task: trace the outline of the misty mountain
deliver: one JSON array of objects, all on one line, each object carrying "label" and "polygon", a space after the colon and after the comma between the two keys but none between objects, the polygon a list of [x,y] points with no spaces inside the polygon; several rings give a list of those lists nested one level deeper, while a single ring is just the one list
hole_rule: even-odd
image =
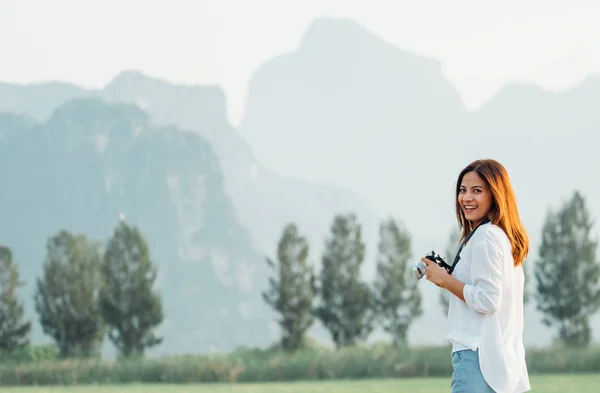
[{"label": "misty mountain", "polygon": [[[600,100],[600,75],[590,77],[573,87],[562,92],[549,92],[528,84],[516,84],[507,86],[476,112],[470,115],[466,130],[470,134],[473,146],[485,151],[487,155],[498,157],[505,163],[513,175],[515,186],[519,192],[522,214],[535,237],[539,237],[543,218],[549,207],[555,206],[570,196],[574,189],[579,189],[586,197],[593,213],[600,217],[600,186],[589,179],[595,168],[600,168],[600,157],[594,151],[599,142],[600,116],[597,104]],[[463,154],[470,154],[464,149]]]},{"label": "misty mountain", "polygon": [[[376,241],[379,212],[362,197],[344,188],[318,182],[309,182],[291,177],[278,175],[257,161],[246,140],[235,131],[227,121],[226,102],[223,90],[216,86],[194,86],[176,85],[132,71],[123,71],[100,91],[88,90],[63,83],[45,83],[28,85],[0,84],[0,110],[30,115],[42,122],[56,108],[72,98],[96,96],[114,102],[130,103],[147,112],[154,124],[173,125],[198,132],[211,146],[217,156],[224,175],[224,188],[231,199],[240,222],[249,232],[252,239],[263,251],[272,255],[284,226],[289,222],[295,222],[310,241],[313,258],[317,262],[333,216],[339,212],[355,212],[365,227],[366,237]],[[303,158],[306,163],[311,156]]]},{"label": "misty mountain", "polygon": [[[251,146],[258,160],[282,175],[339,185],[363,195],[381,211],[397,213],[422,241],[444,238],[454,224],[453,193],[456,174],[471,160],[485,156],[498,157],[513,174],[525,216],[533,205],[545,208],[565,197],[577,186],[592,198],[598,195],[598,187],[590,187],[583,181],[556,182],[556,175],[568,158],[584,168],[598,167],[598,160],[590,149],[599,141],[594,132],[600,127],[600,113],[596,110],[600,91],[600,77],[592,77],[564,92],[550,92],[531,85],[516,84],[508,86],[477,111],[470,112],[463,106],[458,91],[444,76],[442,64],[435,60],[404,51],[384,41],[354,22],[344,19],[318,19],[310,25],[297,49],[273,58],[256,71],[249,84],[246,112],[238,130]],[[528,190],[533,184],[537,189],[553,191],[540,199]],[[532,226],[540,220],[539,213],[529,221]],[[533,167],[540,185],[531,175]],[[310,151],[310,161],[302,159]]]},{"label": "misty mountain", "polygon": [[[340,212],[355,212],[361,219],[371,239],[376,236],[378,214],[365,199],[347,189],[317,182],[306,182],[293,177],[277,175],[258,161],[247,142],[227,121],[226,100],[222,89],[214,86],[190,86],[174,85],[157,79],[149,78],[138,72],[123,72],[103,89],[102,96],[113,101],[134,103],[148,112],[154,121],[160,124],[173,124],[199,132],[211,145],[220,161],[225,177],[225,187],[232,200],[241,222],[249,231],[253,239],[266,252],[273,256],[284,226],[288,222],[296,222],[301,232],[308,236],[311,246],[311,255],[317,260],[334,215]],[[308,155],[303,161],[311,161]]]},{"label": "misty mountain", "polygon": [[[357,24],[348,20],[320,19],[310,25],[296,51],[275,57],[256,71],[249,84],[247,107],[238,132],[247,139],[258,159],[268,167],[284,175],[333,184],[357,191],[385,213],[397,213],[401,216],[422,209],[437,209],[445,201],[435,194],[446,193],[452,183],[448,178],[456,172],[456,167],[448,164],[448,144],[460,134],[466,113],[457,91],[444,77],[441,64],[437,61],[403,51],[383,41]],[[435,161],[443,161],[444,165],[431,170]],[[418,223],[408,222],[410,228]],[[308,153],[311,160],[304,159]]]},{"label": "misty mountain", "polygon": [[[173,125],[196,132],[209,143],[219,162],[223,175],[223,189],[233,204],[233,213],[261,255],[275,255],[277,243],[283,228],[289,222],[296,222],[301,232],[309,240],[311,261],[319,266],[321,249],[335,213],[355,212],[364,226],[365,238],[373,244],[376,240],[378,227],[377,214],[361,197],[341,188],[277,175],[263,167],[254,157],[246,141],[228,124],[225,99],[222,89],[209,86],[191,86],[173,85],[157,79],[150,78],[138,72],[125,71],[120,74],[100,91],[80,89],[71,85],[57,83],[24,85],[0,84],[0,108],[31,116],[41,122],[46,121],[48,114],[69,100],[79,97],[98,97],[111,102],[132,104],[144,111],[152,123],[169,127]],[[365,272],[373,272],[373,264],[366,263]],[[372,248],[366,251],[372,261],[374,252]],[[46,234],[48,229],[40,228],[41,233]],[[55,92],[55,100],[51,99],[51,92]],[[211,342],[211,336],[207,336],[206,341]],[[219,331],[218,323],[214,328]],[[231,345],[239,341],[232,340]]]},{"label": "misty mountain", "polygon": [[55,82],[46,82],[23,85],[0,83],[0,111],[8,113],[21,114],[33,117],[39,121],[44,121],[48,119],[56,108],[66,102],[77,97],[87,97],[96,93],[89,91],[69,83]]},{"label": "misty mountain", "polygon": [[152,258],[159,267],[159,289],[165,301],[166,319],[161,329],[166,341],[155,351],[172,353],[229,350],[239,345],[269,345],[277,337],[269,326],[272,318],[260,295],[266,284],[266,269],[262,252],[254,246],[248,232],[240,224],[230,199],[224,189],[223,175],[217,158],[208,142],[197,133],[171,126],[154,126],[147,114],[133,105],[109,104],[97,98],[72,100],[57,108],[46,122],[37,123],[29,117],[7,114],[0,115],[0,178],[5,190],[0,197],[0,210],[3,220],[0,230],[2,243],[12,247],[27,286],[23,291],[28,307],[28,315],[36,320],[31,301],[35,279],[41,274],[47,238],[62,229],[87,235],[105,243],[121,217],[139,227],[149,243]]},{"label": "misty mountain", "polygon": [[[259,160],[283,175],[333,184],[350,189],[364,196],[382,211],[393,213],[405,222],[415,240],[415,253],[420,255],[432,249],[443,251],[450,229],[455,225],[453,193],[457,174],[467,164],[477,158],[492,157],[501,161],[508,169],[518,196],[521,214],[533,240],[527,268],[532,269],[537,253],[543,220],[548,209],[567,199],[576,188],[586,195],[593,214],[600,216],[600,186],[590,178],[594,168],[600,168],[600,158],[593,149],[599,144],[600,116],[600,77],[591,77],[572,88],[561,92],[545,91],[536,86],[520,84],[509,85],[477,111],[468,111],[461,102],[458,92],[443,75],[443,67],[438,61],[404,51],[385,42],[353,21],[326,18],[312,22],[296,50],[274,57],[256,71],[249,84],[246,112],[238,130],[247,140]],[[425,314],[411,331],[411,339],[441,342],[444,338],[432,332],[432,328],[443,324],[437,303],[436,290],[425,283]],[[526,335],[530,344],[540,345],[548,342],[549,332],[541,326],[533,302],[528,306]],[[308,151],[311,158],[309,162],[303,160]],[[532,290],[534,282],[527,283]]]}]

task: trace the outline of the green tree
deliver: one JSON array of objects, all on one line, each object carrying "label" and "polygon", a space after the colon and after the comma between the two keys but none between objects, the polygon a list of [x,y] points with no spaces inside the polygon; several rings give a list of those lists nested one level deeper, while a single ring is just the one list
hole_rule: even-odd
[{"label": "green tree", "polygon": [[162,342],[162,338],[157,337],[154,330],[163,322],[163,314],[162,301],[159,293],[152,289],[157,275],[157,269],[151,260],[149,249],[147,243],[138,229],[121,221],[107,244],[101,269],[104,282],[100,303],[103,317],[107,325],[108,337],[118,350],[121,356],[125,358],[143,356],[146,349],[156,346]]},{"label": "green tree", "polygon": [[539,257],[534,272],[537,285],[535,296],[538,310],[543,314],[542,321],[547,327],[557,327],[559,341],[570,346],[588,346],[591,340],[589,317],[600,308],[600,265],[596,258],[597,241],[591,238],[592,221],[583,196],[578,191],[555,213],[549,212],[543,225],[542,240],[538,253]]},{"label": "green tree", "polygon": [[312,266],[308,262],[309,246],[307,240],[299,234],[295,224],[288,224],[284,229],[283,233],[278,245],[277,260],[277,266],[271,259],[267,258],[267,264],[276,273],[276,278],[269,278],[269,290],[262,294],[265,301],[281,316],[278,321],[283,331],[283,335],[281,343],[283,350],[294,351],[302,345],[306,331],[311,327],[314,321],[314,317],[312,312],[314,299],[316,295],[315,278]]},{"label": "green tree", "polygon": [[11,353],[16,350],[24,347],[29,344],[29,334],[31,330],[31,322],[24,320],[24,306],[19,300],[16,293],[17,288],[24,284],[19,281],[19,273],[17,264],[14,263],[11,249],[4,246],[0,246],[0,351],[7,353]]},{"label": "green tree", "polygon": [[334,218],[331,228],[331,237],[326,240],[324,253],[322,259],[322,267],[319,279],[319,304],[315,310],[316,315],[330,333],[333,340],[337,347],[355,345],[359,340],[366,339],[372,330],[374,322],[373,303],[373,298],[370,288],[360,280],[360,269],[364,260],[365,246],[362,239],[361,228],[354,214],[338,215]]},{"label": "green tree", "polygon": [[412,274],[407,265],[411,256],[411,241],[409,233],[391,218],[380,224],[376,277],[374,284],[374,293],[376,313],[382,324],[384,331],[391,334],[395,345],[406,345],[408,330],[413,320],[422,315],[421,298],[418,286],[418,281]]},{"label": "green tree", "polygon": [[104,333],[102,317],[99,309],[98,298],[101,285],[101,281],[98,268],[101,260],[101,253],[99,244],[91,241],[81,234],[76,236],[66,231],[62,230],[47,241],[47,253],[43,266],[43,276],[37,280],[37,289],[34,297],[35,307],[38,313],[43,331],[54,339],[59,349],[59,357],[93,356],[97,354]]},{"label": "green tree", "polygon": [[[453,263],[458,247],[460,240],[461,233],[459,229],[455,228],[450,232],[445,252],[446,262],[450,265]],[[443,311],[443,315],[447,316],[449,306],[450,296],[454,296],[447,290],[439,290],[439,302],[441,306]]]}]

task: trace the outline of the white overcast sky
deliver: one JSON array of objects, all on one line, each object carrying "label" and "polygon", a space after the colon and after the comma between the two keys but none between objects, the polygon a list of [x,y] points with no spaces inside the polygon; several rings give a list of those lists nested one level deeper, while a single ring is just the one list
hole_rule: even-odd
[{"label": "white overcast sky", "polygon": [[516,81],[529,81],[553,90],[567,88],[593,73],[600,73],[600,0],[505,0],[501,1],[481,0],[237,0],[96,0],[0,0],[0,81],[22,83],[56,80],[71,82],[85,87],[100,88],[123,70],[136,70],[177,83],[222,85],[227,95],[231,121],[235,125],[243,114],[247,84],[253,72],[264,62],[279,54],[294,50],[310,22],[316,18],[326,16],[352,18],[397,47],[440,59],[448,78],[459,90],[468,108],[476,108],[505,84]]}]

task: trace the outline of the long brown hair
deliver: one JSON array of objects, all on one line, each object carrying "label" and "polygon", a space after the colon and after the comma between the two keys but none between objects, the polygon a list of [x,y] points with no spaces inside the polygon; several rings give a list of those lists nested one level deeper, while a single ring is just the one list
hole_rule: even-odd
[{"label": "long brown hair", "polygon": [[456,201],[456,214],[458,222],[462,229],[461,241],[473,230],[471,222],[465,219],[464,214],[458,201],[458,197],[463,178],[466,173],[474,171],[486,184],[491,192],[492,198],[492,205],[488,214],[490,221],[504,230],[510,241],[512,248],[512,253],[515,266],[520,266],[527,255],[529,250],[529,237],[521,221],[517,206],[516,197],[507,172],[505,168],[498,161],[491,159],[484,159],[474,161],[467,166],[460,172],[456,186],[455,203]]}]

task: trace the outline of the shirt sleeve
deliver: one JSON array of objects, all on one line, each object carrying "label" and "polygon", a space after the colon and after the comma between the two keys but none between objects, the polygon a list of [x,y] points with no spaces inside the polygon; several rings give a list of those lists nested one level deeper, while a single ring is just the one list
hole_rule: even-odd
[{"label": "shirt sleeve", "polygon": [[467,306],[475,311],[485,314],[493,314],[499,309],[501,304],[502,282],[502,273],[503,257],[501,248],[495,240],[491,230],[487,230],[482,238],[473,245],[471,263],[471,283],[464,286],[463,293]]}]

